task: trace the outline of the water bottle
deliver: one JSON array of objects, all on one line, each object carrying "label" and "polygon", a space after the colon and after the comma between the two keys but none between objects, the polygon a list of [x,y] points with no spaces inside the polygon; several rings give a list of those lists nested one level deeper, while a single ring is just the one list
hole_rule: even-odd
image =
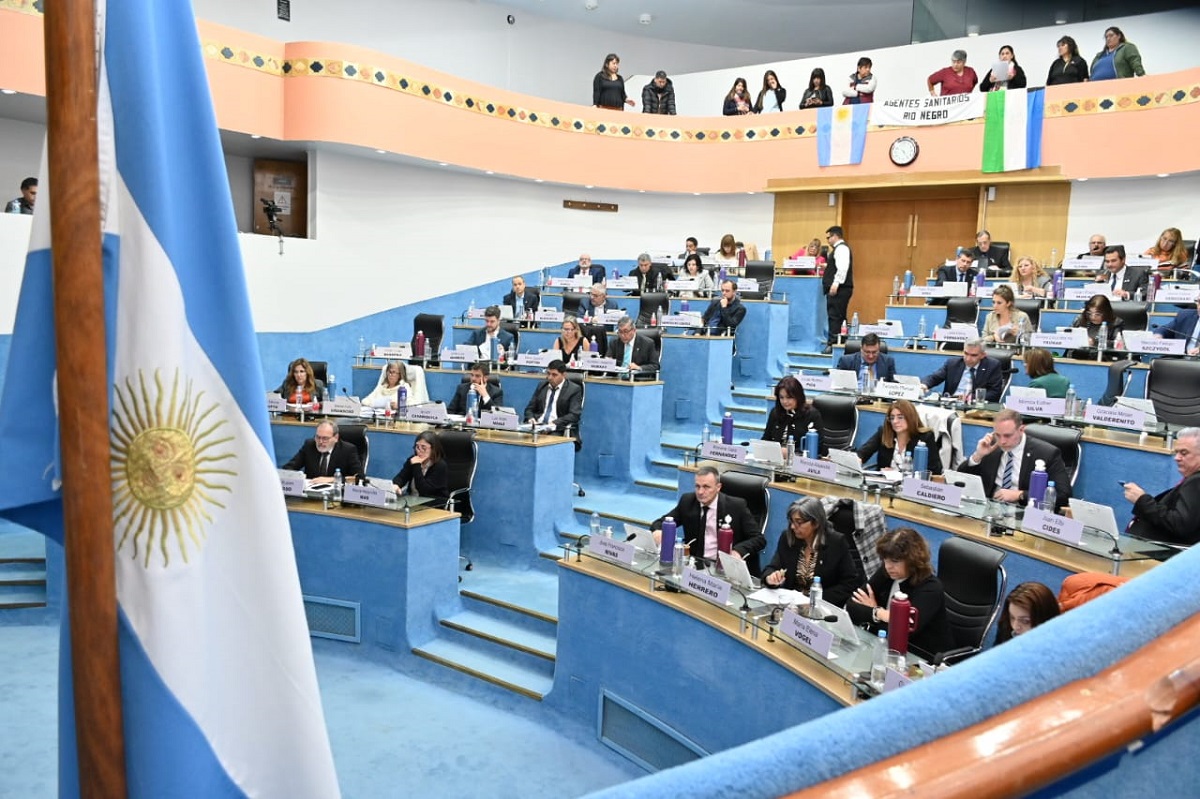
[{"label": "water bottle", "polygon": [[344,492],[345,480],[342,472],[340,468],[336,468],[334,474],[333,498],[336,502],[341,502],[343,497]]},{"label": "water bottle", "polygon": [[893,277],[892,288],[892,296],[898,296],[900,292],[900,287],[901,283],[898,275]]},{"label": "water bottle", "polygon": [[593,335],[590,340],[588,347],[589,352],[598,353],[598,343],[596,337]]},{"label": "water bottle", "polygon": [[795,456],[795,439],[793,435],[788,435],[786,441],[786,463],[790,466]]},{"label": "water bottle", "polygon": [[808,457],[814,460],[820,458],[819,447],[819,436],[813,425],[811,425],[805,435],[805,448],[808,453]]},{"label": "water bottle", "polygon": [[467,424],[474,424],[479,411],[479,395],[474,385],[471,385],[468,392],[467,412],[467,416],[466,420]]},{"label": "water bottle", "polygon": [[718,273],[718,286],[727,279],[727,274],[725,266],[721,266]]},{"label": "water bottle", "polygon": [[593,512],[590,517],[589,530],[590,535],[593,539],[599,536],[600,528],[600,518],[598,512]]},{"label": "water bottle", "polygon": [[814,576],[813,581],[808,594],[809,604],[809,618],[823,618],[824,615],[820,608],[823,592],[820,576]]},{"label": "water bottle", "polygon": [[499,341],[497,337],[490,338],[490,361],[495,364],[499,359]]},{"label": "water bottle", "polygon": [[927,324],[925,315],[921,315],[919,319],[917,332],[918,338],[923,339],[927,336]]},{"label": "water bottle", "polygon": [[887,632],[888,646],[890,650],[903,654],[907,654],[910,629],[912,623],[912,606],[906,594],[898,592],[893,595],[888,607],[889,611],[889,618]]},{"label": "water bottle", "polygon": [[722,417],[721,434],[722,443],[728,445],[732,444],[733,440],[733,418],[731,412],[726,411]]},{"label": "water bottle", "polygon": [[423,331],[418,331],[416,338],[416,356],[423,359],[426,355],[426,337]]},{"label": "water bottle", "polygon": [[850,325],[850,336],[858,336],[860,322],[858,313],[856,311],[852,317]]},{"label": "water bottle", "polygon": [[650,321],[650,327],[658,327],[658,315],[656,309],[652,314]]},{"label": "water bottle", "polygon": [[1045,295],[1046,299],[1050,299],[1051,300],[1055,299],[1055,294],[1056,292],[1054,280],[1050,280],[1052,281],[1046,285]]},{"label": "water bottle", "polygon": [[717,537],[718,551],[728,553],[732,553],[733,532],[731,527],[732,517],[727,515],[719,524],[717,532]]},{"label": "water bottle", "polygon": [[680,306],[681,313],[685,313],[689,311],[690,307],[688,299],[682,299]]},{"label": "water bottle", "polygon": [[986,269],[981,267],[976,274],[975,279],[976,293],[981,294],[986,281]]},{"label": "water bottle", "polygon": [[668,516],[664,518],[660,532],[660,564],[670,564],[673,559],[673,555],[676,545],[676,538],[677,526],[673,517]]},{"label": "water bottle", "polygon": [[621,274],[619,269],[614,269],[613,272],[613,279],[615,280],[619,280],[621,276]]},{"label": "water bottle", "polygon": [[407,414],[408,391],[406,386],[402,384],[398,387],[397,396],[397,414],[401,416],[406,416]]},{"label": "water bottle", "polygon": [[672,575],[677,578],[682,578],[683,569],[688,559],[688,555],[687,546],[684,537],[686,532],[683,528],[679,528],[676,532],[674,540],[672,556]]},{"label": "water bottle", "polygon": [[1034,469],[1030,476],[1028,492],[1029,501],[1035,508],[1040,507],[1044,499],[1047,486],[1048,476],[1046,470],[1046,465],[1044,460],[1036,459]]},{"label": "water bottle", "polygon": [[1055,481],[1049,481],[1045,490],[1042,505],[1043,509],[1051,513],[1057,513],[1057,493]]},{"label": "water bottle", "polygon": [[1064,415],[1069,418],[1076,417],[1077,395],[1073,383],[1068,386],[1065,396],[1064,411]]},{"label": "water bottle", "polygon": [[1097,337],[1096,343],[1098,354],[1098,359],[1102,359],[1103,353],[1107,348],[1108,344],[1108,324],[1106,321],[1101,323]]},{"label": "water bottle", "polygon": [[914,470],[917,473],[924,479],[928,469],[929,451],[928,447],[924,441],[919,441],[914,450],[913,456]]},{"label": "water bottle", "polygon": [[904,276],[904,288],[906,293],[910,292],[914,283],[914,275],[912,270],[906,270]]},{"label": "water bottle", "polygon": [[1062,298],[1064,295],[1065,279],[1065,273],[1062,268],[1058,268],[1055,272],[1053,282],[1055,298]]},{"label": "water bottle", "polygon": [[326,385],[326,397],[331,401],[336,399],[336,377],[331,373],[328,377]]},{"label": "water bottle", "polygon": [[358,338],[358,352],[360,359],[365,359],[367,352],[366,345],[364,337],[360,335]]},{"label": "water bottle", "polygon": [[880,629],[874,644],[870,680],[872,686],[881,691],[884,685],[887,667],[888,643],[886,630]]},{"label": "water bottle", "polygon": [[709,427],[707,423],[703,423],[702,426],[700,436],[700,447],[709,442]]},{"label": "water bottle", "polygon": [[[470,301],[467,315],[469,319],[472,317],[476,309],[476,305],[473,297]],[[514,293],[514,308],[516,304],[516,298]]]}]

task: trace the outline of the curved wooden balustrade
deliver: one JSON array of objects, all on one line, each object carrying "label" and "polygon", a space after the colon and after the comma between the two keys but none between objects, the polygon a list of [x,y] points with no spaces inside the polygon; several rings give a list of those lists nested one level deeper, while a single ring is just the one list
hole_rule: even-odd
[{"label": "curved wooden balustrade", "polygon": [[1008,797],[1026,794],[1054,783],[1128,746],[1184,715],[1200,702],[1200,613],[1096,676],[1072,683],[975,726],[843,776],[789,795],[786,799],[832,799],[869,796],[873,799],[919,795],[924,799]]}]

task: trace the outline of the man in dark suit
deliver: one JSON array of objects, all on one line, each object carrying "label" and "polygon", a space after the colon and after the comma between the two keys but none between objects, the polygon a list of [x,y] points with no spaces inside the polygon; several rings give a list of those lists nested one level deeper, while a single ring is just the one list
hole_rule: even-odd
[{"label": "man in dark suit", "polygon": [[669,269],[662,265],[653,263],[648,253],[643,253],[638,256],[637,266],[631,275],[639,281],[636,290],[631,290],[631,295],[638,296],[646,292],[665,291],[665,282],[673,278]]},{"label": "man in dark suit", "polygon": [[540,426],[551,425],[557,433],[563,434],[569,426],[575,439],[575,447],[578,451],[582,445],[579,431],[583,402],[583,388],[575,382],[566,379],[566,365],[561,359],[552,360],[547,369],[547,379],[537,386],[524,412],[524,419]]},{"label": "man in dark suit", "polygon": [[621,307],[608,297],[606,287],[603,283],[592,285],[588,297],[582,304],[579,311],[579,318],[595,319],[600,314],[616,311],[624,311]]},{"label": "man in dark suit", "polygon": [[738,326],[745,316],[746,308],[737,293],[736,284],[733,280],[726,280],[721,283],[721,295],[713,300],[703,314],[702,319],[705,328],[716,334],[735,331]]},{"label": "man in dark suit", "polygon": [[717,530],[719,525],[727,520],[733,531],[732,553],[744,560],[750,573],[756,576],[760,574],[758,553],[765,548],[766,540],[745,501],[739,498],[721,494],[721,479],[719,471],[711,465],[702,465],[695,471],[694,492],[682,495],[672,510],[652,523],[651,527],[658,542],[663,520],[669,515],[684,531],[684,540],[690,544],[689,555],[711,561],[717,560]]},{"label": "man in dark suit", "polygon": [[1124,487],[1125,498],[1134,503],[1133,511],[1134,517],[1128,530],[1132,534],[1153,540],[1189,546],[1200,542],[1200,428],[1189,427],[1179,431],[1174,447],[1174,457],[1182,479],[1176,486],[1153,497],[1135,483],[1127,482]]},{"label": "man in dark suit", "polygon": [[487,308],[484,313],[485,327],[472,332],[468,339],[468,344],[478,347],[479,356],[482,360],[499,361],[499,348],[503,347],[505,353],[510,353],[514,343],[514,336],[508,331],[503,329],[500,324],[500,311],[498,306],[492,305]]},{"label": "man in dark suit", "polygon": [[515,319],[522,319],[527,313],[536,313],[540,305],[540,293],[538,289],[526,286],[524,278],[516,275],[512,280],[512,291],[504,296],[503,304],[513,309],[513,315]]},{"label": "man in dark suit", "polygon": [[941,286],[947,283],[960,282],[971,282],[975,280],[978,271],[973,265],[973,250],[963,249],[958,255],[954,264],[949,266],[944,265],[938,268],[936,285]]},{"label": "man in dark suit", "polygon": [[503,404],[503,387],[497,378],[490,377],[490,368],[488,362],[480,361],[471,366],[469,380],[459,384],[451,401],[447,407],[447,414],[465,415],[467,411],[469,390],[473,385],[479,398],[479,411],[490,411]]},{"label": "man in dark suit", "polygon": [[865,372],[875,381],[895,382],[896,369],[894,359],[881,353],[881,341],[878,335],[874,333],[867,333],[861,340],[859,352],[841,356],[837,365],[837,369],[852,371],[861,376]]},{"label": "man in dark suit", "polygon": [[1181,310],[1168,324],[1156,327],[1155,336],[1159,338],[1176,339],[1185,339],[1185,353],[1191,356],[1200,355],[1200,297],[1197,297],[1197,309]]},{"label": "man in dark suit", "polygon": [[1007,250],[993,249],[990,233],[986,230],[981,230],[977,235],[975,247],[970,250],[973,260],[978,263],[978,268],[985,271],[985,274],[1006,277],[1010,276],[1012,272],[1012,267]]},{"label": "man in dark suit", "polygon": [[645,374],[655,374],[659,368],[658,354],[654,344],[650,339],[637,333],[633,321],[626,315],[618,324],[616,337],[609,343],[608,350],[609,354],[617,363],[618,369]]},{"label": "man in dark suit", "polygon": [[985,399],[988,403],[999,403],[1004,385],[1004,377],[1001,363],[996,359],[986,355],[982,340],[977,338],[965,343],[961,357],[952,355],[932,374],[922,379],[922,390],[925,391],[945,383],[945,393],[957,396],[972,393],[978,388],[986,389]]},{"label": "man in dark suit", "polygon": [[822,277],[822,290],[825,297],[828,325],[827,343],[823,350],[823,354],[831,354],[833,344],[837,342],[841,326],[845,320],[850,300],[854,291],[852,253],[850,248],[843,238],[844,232],[843,227],[834,225],[826,230],[826,238],[832,248],[827,259],[827,264]]},{"label": "man in dark suit", "polygon": [[361,462],[357,448],[352,444],[340,441],[338,425],[334,422],[326,420],[318,424],[313,438],[306,441],[292,458],[280,468],[287,470],[303,470],[307,478],[315,484],[326,484],[333,482],[335,470],[340,469],[343,476],[348,480],[362,473]]},{"label": "man in dark suit", "polygon": [[593,265],[590,254],[580,254],[577,264],[569,269],[566,277],[576,277],[581,274],[591,274],[593,284],[599,283],[603,283],[606,277],[606,271],[604,266],[600,265]]},{"label": "man in dark suit", "polygon": [[1058,505],[1066,504],[1071,495],[1070,477],[1060,452],[1055,446],[1026,436],[1020,414],[1006,408],[995,415],[992,432],[982,438],[971,456],[958,467],[960,471],[977,475],[981,478],[986,495],[1003,502],[1027,504],[1030,478],[1039,459],[1044,462],[1049,481],[1055,482]]},{"label": "man in dark suit", "polygon": [[1144,293],[1148,285],[1149,275],[1147,268],[1127,266],[1124,245],[1111,245],[1104,248],[1104,270],[1098,273],[1095,282],[1108,284],[1110,294],[1123,300],[1131,299],[1140,291]]}]

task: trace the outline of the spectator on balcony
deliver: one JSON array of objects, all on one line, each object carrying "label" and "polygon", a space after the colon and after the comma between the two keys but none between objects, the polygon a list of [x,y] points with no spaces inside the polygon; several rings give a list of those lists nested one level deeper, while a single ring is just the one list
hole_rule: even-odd
[{"label": "spectator on balcony", "polygon": [[[967,54],[964,50],[959,49],[952,53],[951,65],[943,68],[930,75],[927,80],[927,86],[930,94],[936,96],[945,96],[970,93],[978,83],[977,75],[971,67],[966,66]],[[934,89],[939,86],[940,92]]]},{"label": "spectator on balcony", "polygon": [[1127,41],[1120,28],[1113,26],[1106,29],[1104,34],[1105,46],[1095,57],[1091,65],[1091,81],[1145,76],[1139,49],[1135,45]]}]

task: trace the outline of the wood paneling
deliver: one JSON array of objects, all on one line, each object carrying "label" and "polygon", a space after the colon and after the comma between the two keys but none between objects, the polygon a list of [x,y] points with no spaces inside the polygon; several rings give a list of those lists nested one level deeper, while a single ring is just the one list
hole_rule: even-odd
[{"label": "wood paneling", "polygon": [[829,206],[829,192],[810,192],[779,195],[775,197],[772,243],[773,256],[777,265],[815,237],[825,244],[825,230],[838,222],[839,205]]},{"label": "wood paneling", "polygon": [[995,201],[983,203],[983,227],[989,230],[994,240],[1011,242],[1011,260],[1015,266],[1017,258],[1027,255],[1044,264],[1050,260],[1052,250],[1056,251],[1057,259],[1063,259],[1070,202],[1070,183],[1055,184],[997,185]]},{"label": "wood paneling", "polygon": [[990,185],[996,185],[1013,183],[1064,182],[1060,166],[1045,166],[1037,169],[983,176],[977,170],[966,170],[939,172],[903,172],[841,176],[824,178],[820,177],[774,178],[767,181],[767,191],[782,194],[797,192],[854,190],[859,189],[892,189],[903,186],[920,188],[942,186],[977,186],[984,182]]}]

